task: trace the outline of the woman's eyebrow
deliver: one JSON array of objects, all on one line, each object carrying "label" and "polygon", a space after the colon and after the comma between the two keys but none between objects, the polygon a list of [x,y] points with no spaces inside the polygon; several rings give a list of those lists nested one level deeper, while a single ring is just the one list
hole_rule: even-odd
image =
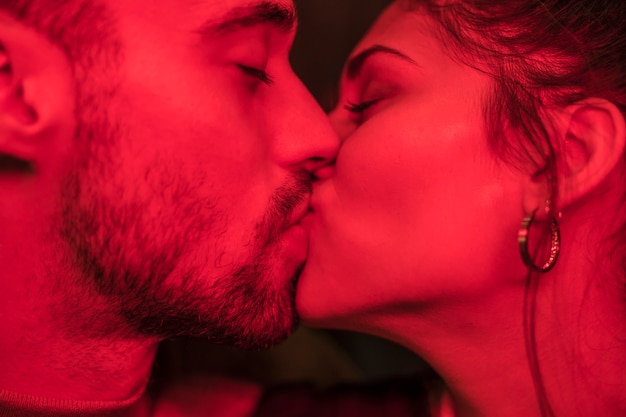
[{"label": "woman's eyebrow", "polygon": [[414,65],[418,65],[413,59],[396,49],[381,45],[375,45],[360,52],[349,60],[346,66],[346,75],[349,80],[355,79],[361,71],[363,66],[369,57],[379,53],[390,54],[400,58]]}]

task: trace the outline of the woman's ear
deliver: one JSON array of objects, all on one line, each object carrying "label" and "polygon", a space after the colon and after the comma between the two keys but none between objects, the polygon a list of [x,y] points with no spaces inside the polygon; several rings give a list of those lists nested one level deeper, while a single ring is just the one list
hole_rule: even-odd
[{"label": "woman's ear", "polygon": [[3,157],[30,163],[36,163],[50,156],[50,152],[59,145],[58,141],[72,140],[62,137],[72,133],[74,121],[74,87],[73,74],[67,58],[60,48],[51,44],[45,37],[29,27],[0,12],[0,153]]},{"label": "woman's ear", "polygon": [[536,211],[540,218],[550,211],[554,215],[554,207],[547,207],[554,202],[549,201],[555,192],[559,196],[556,209],[560,211],[582,199],[589,194],[611,174],[623,159],[626,145],[626,125],[624,116],[612,102],[599,98],[588,98],[550,114],[553,141],[558,142],[557,171],[558,190],[550,189],[550,185],[544,175],[539,175],[529,178],[525,187],[523,203],[525,214]]},{"label": "woman's ear", "polygon": [[562,126],[561,130],[562,148],[560,157],[559,180],[559,207],[564,208],[576,202],[590,193],[610,175],[623,160],[626,144],[626,125],[624,116],[614,104],[606,99],[596,98],[588,98],[566,108],[562,114]]}]

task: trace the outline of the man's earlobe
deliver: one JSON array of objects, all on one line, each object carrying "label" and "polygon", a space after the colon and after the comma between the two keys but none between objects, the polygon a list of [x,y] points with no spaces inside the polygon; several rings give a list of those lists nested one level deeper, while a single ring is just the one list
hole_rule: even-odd
[{"label": "man's earlobe", "polygon": [[36,120],[36,114],[32,106],[24,100],[23,80],[17,78],[13,68],[12,62],[5,48],[0,43],[0,109],[3,114],[13,114],[17,117],[18,121],[28,124],[33,124]]},{"label": "man's earlobe", "polygon": [[562,149],[560,158],[559,181],[559,205],[563,208],[582,198],[591,192],[611,174],[623,159],[626,143],[626,125],[624,116],[614,104],[606,99],[594,98],[588,98],[566,108],[563,117]]},{"label": "man's earlobe", "polygon": [[23,87],[17,78],[13,68],[13,63],[7,51],[1,43],[0,45],[0,153],[19,160],[27,160],[31,159],[31,148],[30,141],[27,136],[29,136],[29,128],[36,123],[37,114],[31,105],[25,101]]},{"label": "man's earlobe", "polygon": [[66,58],[61,49],[53,45],[42,35],[19,22],[2,19],[0,26],[0,155],[13,159],[35,164],[51,151],[58,136],[74,126],[74,88],[72,71]]}]

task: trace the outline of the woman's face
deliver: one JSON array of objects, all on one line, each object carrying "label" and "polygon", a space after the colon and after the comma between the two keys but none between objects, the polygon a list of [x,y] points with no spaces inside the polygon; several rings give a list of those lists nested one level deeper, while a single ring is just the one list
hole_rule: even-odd
[{"label": "woman's face", "polygon": [[435,23],[419,10],[408,11],[396,2],[387,9],[356,48],[345,68],[340,89],[340,102],[330,118],[344,141],[336,161],[335,175],[315,186],[312,201],[313,212],[303,220],[311,235],[310,256],[300,280],[297,303],[300,314],[311,323],[353,328],[355,321],[413,306],[428,307],[432,302],[466,300],[477,297],[505,281],[504,275],[517,279],[524,276],[525,270],[517,251],[516,232],[524,213],[521,198],[522,174],[509,168],[496,157],[488,147],[483,111],[491,86],[491,79],[480,71],[458,63],[449,57],[434,33]]}]

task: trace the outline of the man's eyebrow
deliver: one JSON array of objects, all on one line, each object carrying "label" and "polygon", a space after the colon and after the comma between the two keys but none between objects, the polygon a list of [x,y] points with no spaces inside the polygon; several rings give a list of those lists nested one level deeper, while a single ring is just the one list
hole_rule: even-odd
[{"label": "man's eyebrow", "polygon": [[417,63],[411,58],[405,54],[395,49],[381,45],[375,45],[362,51],[355,56],[351,58],[346,66],[346,75],[349,80],[355,79],[362,69],[367,59],[373,55],[380,53],[389,54],[400,58],[412,64],[417,65]]},{"label": "man's eyebrow", "polygon": [[231,9],[223,16],[216,19],[210,19],[204,22],[196,31],[202,35],[209,37],[229,34],[240,29],[263,25],[270,25],[285,33],[289,33],[294,32],[297,20],[295,9],[286,5],[270,1],[263,1],[258,3]]}]

